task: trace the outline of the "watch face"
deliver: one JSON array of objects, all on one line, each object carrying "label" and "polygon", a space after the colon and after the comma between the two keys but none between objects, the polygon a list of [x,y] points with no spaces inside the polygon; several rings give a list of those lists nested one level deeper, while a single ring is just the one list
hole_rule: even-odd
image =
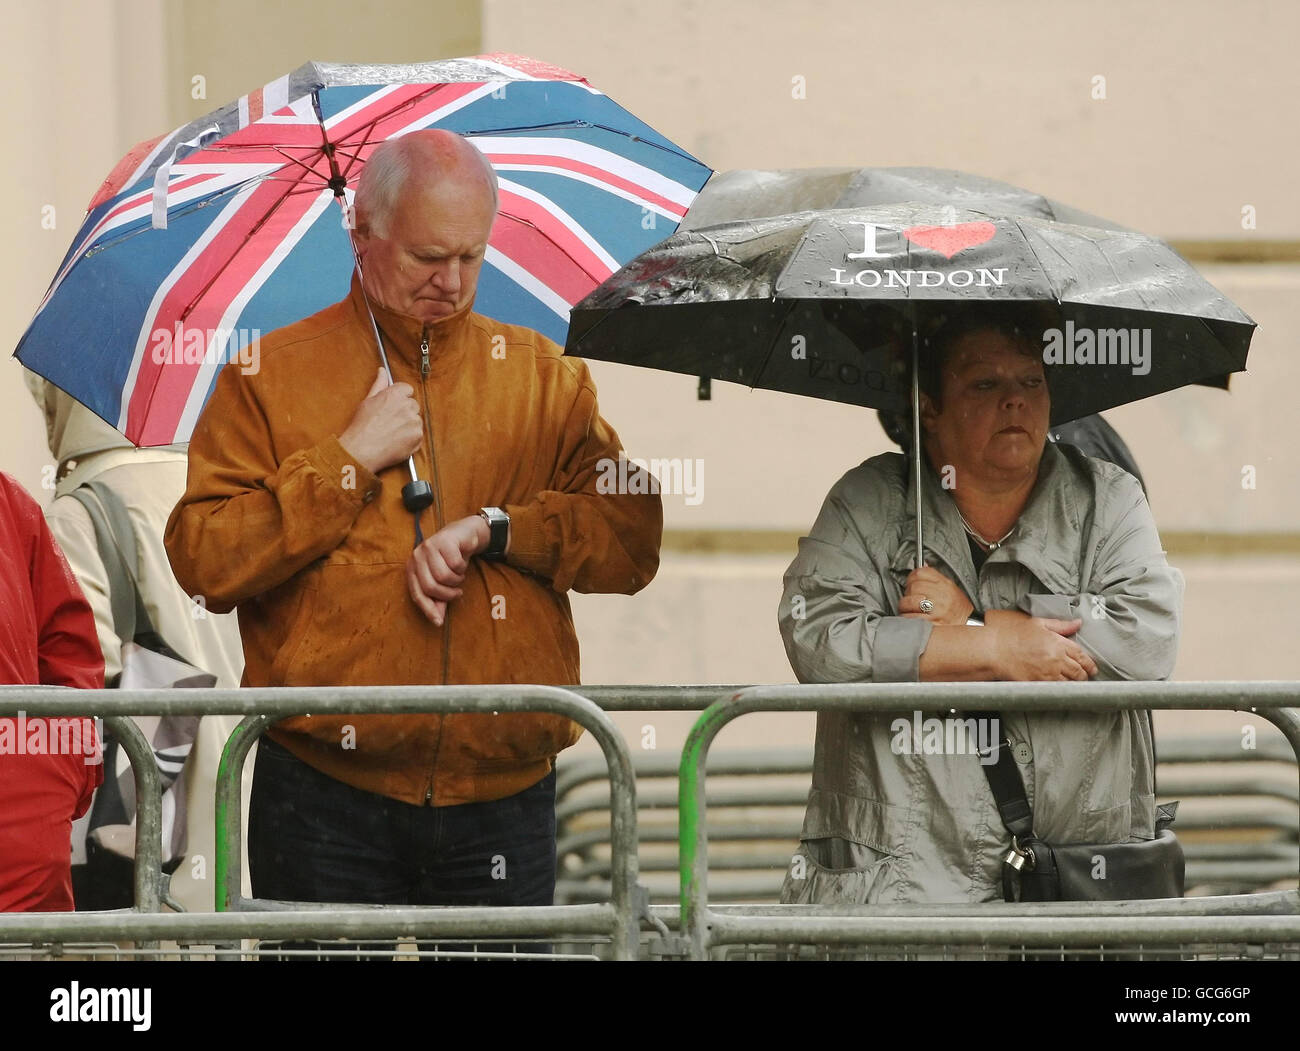
[{"label": "watch face", "polygon": [[509,524],[509,517],[502,509],[494,507],[481,508],[480,514],[488,522],[490,533],[488,547],[483,553],[484,557],[495,559],[502,557],[507,543]]}]

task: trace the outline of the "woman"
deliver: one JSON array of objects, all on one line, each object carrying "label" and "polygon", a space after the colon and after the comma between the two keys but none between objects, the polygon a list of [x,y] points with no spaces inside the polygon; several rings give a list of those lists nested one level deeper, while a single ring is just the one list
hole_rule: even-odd
[{"label": "woman", "polygon": [[[1183,576],[1168,564],[1139,482],[1114,465],[1045,441],[1051,408],[1038,337],[1023,315],[990,309],[957,317],[937,335],[921,373],[925,566],[914,570],[916,501],[909,461],[895,453],[873,457],[836,483],[787,574],[778,620],[791,664],[801,682],[1166,679],[1173,669],[1179,631]],[[1001,860],[1009,843],[978,757],[965,750],[913,746],[892,716],[819,712],[813,779],[799,857],[787,877],[781,900],[798,903],[978,902],[1001,900]],[[1142,712],[1006,714],[1004,727],[1033,811],[1036,834],[1050,842],[1120,842],[1154,835],[1153,751],[1148,719]]]},{"label": "woman", "polygon": [[[92,720],[71,714],[58,720],[0,718],[0,911],[71,911],[74,907],[71,880],[71,823],[88,809],[94,789],[102,783],[102,753]],[[105,670],[90,607],[47,527],[39,505],[9,476],[0,472],[0,684],[40,684],[102,690]],[[67,725],[76,722],[76,733]]]}]

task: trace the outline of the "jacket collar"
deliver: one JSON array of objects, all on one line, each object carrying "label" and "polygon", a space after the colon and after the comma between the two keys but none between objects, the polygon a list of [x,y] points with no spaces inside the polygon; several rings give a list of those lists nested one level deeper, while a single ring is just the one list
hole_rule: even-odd
[{"label": "jacket collar", "polygon": [[[1078,589],[1077,542],[1083,531],[1086,508],[1072,477],[1075,468],[1062,450],[1048,440],[1043,451],[1034,488],[1012,534],[1005,544],[990,553],[985,563],[1018,562],[1055,593],[1072,593]],[[966,584],[972,595],[978,594],[976,574],[964,528],[950,491],[944,489],[927,456],[922,459],[922,486],[923,542],[926,550],[944,561]],[[903,539],[891,563],[892,569],[908,572],[913,568],[916,526],[915,476],[912,461],[907,457]]]},{"label": "jacket collar", "polygon": [[70,463],[75,464],[56,481],[55,498],[67,495],[81,485],[92,480],[106,471],[125,465],[144,465],[160,463],[187,463],[187,453],[184,444],[163,447],[129,448],[112,449],[71,457],[60,464],[61,469]]},{"label": "jacket collar", "polygon": [[[392,357],[397,357],[418,371],[421,357],[420,345],[423,339],[428,339],[431,374],[436,374],[449,370],[462,358],[467,348],[466,336],[473,313],[473,301],[453,314],[435,321],[427,322],[390,309],[370,299],[370,309],[384,339],[386,352]],[[354,270],[348,299],[363,329],[370,335],[370,317],[367,311],[367,298],[363,293],[359,277]]]}]

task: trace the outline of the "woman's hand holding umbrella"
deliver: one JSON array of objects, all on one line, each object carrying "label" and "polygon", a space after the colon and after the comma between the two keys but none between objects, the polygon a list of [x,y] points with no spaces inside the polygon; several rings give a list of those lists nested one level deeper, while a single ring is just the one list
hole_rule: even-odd
[{"label": "woman's hand holding umbrella", "polygon": [[915,619],[926,619],[937,625],[965,625],[968,618],[974,611],[974,606],[959,587],[949,578],[934,568],[926,565],[912,571],[905,582],[905,590],[899,604],[899,615]]}]

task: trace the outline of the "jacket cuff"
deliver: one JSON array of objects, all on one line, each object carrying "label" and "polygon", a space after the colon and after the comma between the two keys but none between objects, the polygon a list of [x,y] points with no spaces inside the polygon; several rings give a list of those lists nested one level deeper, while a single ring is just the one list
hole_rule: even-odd
[{"label": "jacket cuff", "polygon": [[506,505],[502,507],[510,519],[510,539],[505,561],[518,568],[549,578],[554,574],[556,558],[546,534],[545,519],[542,507],[537,503],[525,505]]},{"label": "jacket cuff", "polygon": [[919,682],[919,659],[928,644],[934,625],[927,619],[890,616],[878,620],[872,651],[872,682]]},{"label": "jacket cuff", "polygon": [[307,452],[307,461],[321,477],[331,481],[334,489],[341,495],[345,504],[351,505],[354,512],[377,497],[382,488],[382,484],[376,475],[360,464],[344,449],[336,435],[332,435]]}]

